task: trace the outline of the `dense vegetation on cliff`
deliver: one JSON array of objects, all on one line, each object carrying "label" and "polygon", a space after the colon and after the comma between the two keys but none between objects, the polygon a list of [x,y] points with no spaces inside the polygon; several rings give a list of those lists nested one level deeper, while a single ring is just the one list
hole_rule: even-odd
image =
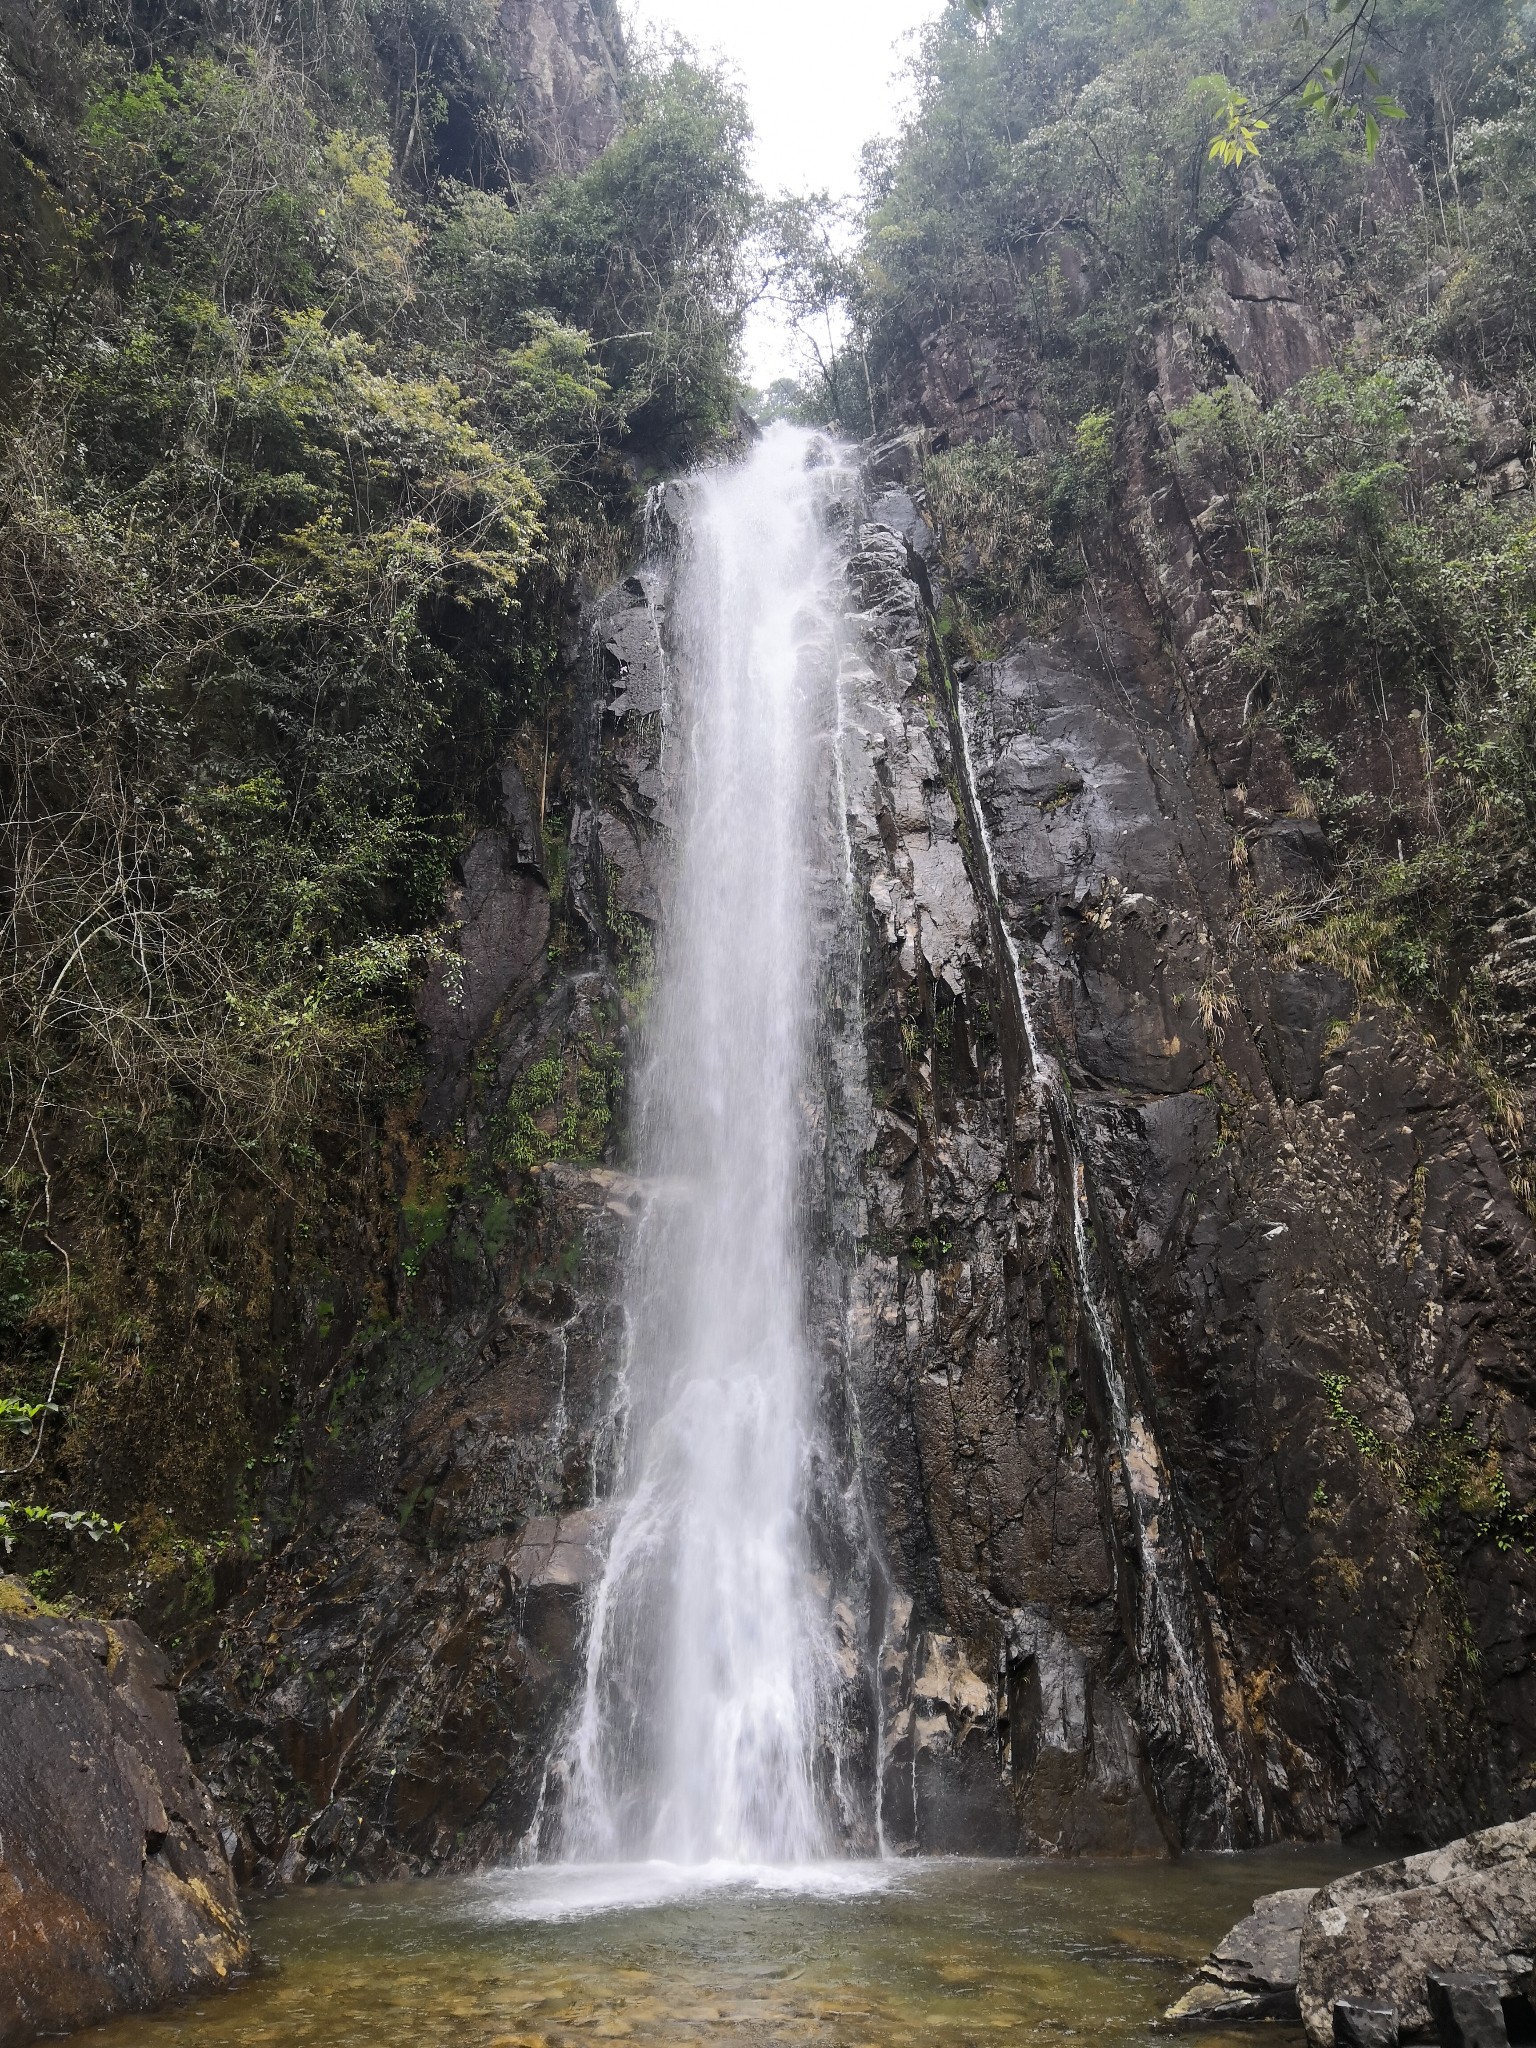
[{"label": "dense vegetation on cliff", "polygon": [[[449,867],[495,798],[495,770],[521,723],[559,726],[557,643],[571,585],[586,563],[622,552],[646,468],[679,464],[730,420],[740,245],[749,210],[743,108],[715,74],[669,56],[628,66],[614,140],[582,170],[533,177],[529,123],[490,8],[478,4],[107,10],[17,1],[0,15],[0,780],[3,798],[5,1150],[0,1165],[0,1528],[31,1566],[50,1561],[47,1513],[123,1518],[138,1549],[225,1527],[241,1510],[240,1475],[268,1446],[285,1413],[283,1285],[319,1215],[365,1198],[379,1131],[417,1072],[411,994],[435,958]],[[560,799],[543,791],[544,825],[558,838]]]},{"label": "dense vegetation on cliff", "polygon": [[[871,151],[862,241],[839,275],[850,335],[819,396],[852,420],[924,425],[932,452],[925,478],[950,573],[956,633],[984,653],[1010,618],[1047,626],[1091,579],[1122,580],[1138,494],[1170,483],[1190,507],[1217,615],[1222,659],[1243,683],[1249,752],[1279,744],[1290,767],[1286,791],[1235,790],[1228,809],[1240,830],[1282,810],[1321,820],[1337,863],[1332,885],[1305,902],[1254,904],[1254,927],[1277,955],[1325,962],[1417,1013],[1480,1081],[1516,1183],[1533,1191],[1525,1138],[1531,1055],[1521,949],[1536,903],[1536,533],[1527,481],[1536,375],[1536,20],[1503,0],[1390,0],[1297,23],[1290,8],[1105,0],[1001,0],[945,14],[916,60],[917,111],[898,138]],[[1245,355],[1234,329],[1267,301],[1286,304],[1286,349]],[[1263,127],[1235,164],[1211,149],[1234,108]],[[1155,450],[1143,461],[1150,403],[1159,408]],[[1213,269],[1231,316],[1212,313]]]},{"label": "dense vegetation on cliff", "polygon": [[[551,874],[561,871],[562,621],[584,567],[626,557],[642,477],[686,460],[729,422],[745,242],[755,222],[741,106],[715,74],[663,56],[628,64],[617,133],[574,169],[542,157],[492,9],[476,0],[188,11],[0,1],[0,696],[7,1146],[0,1167],[0,1500],[25,1562],[48,1570],[67,1554],[27,1512],[122,1519],[136,1551],[167,1554],[236,1523],[289,1412],[290,1308],[319,1230],[346,1209],[385,1324],[400,1315],[397,1154],[421,1063],[411,1005],[426,974],[455,970],[443,926],[444,882],[497,800],[497,768],[517,734],[538,733]],[[846,261],[805,206],[773,217],[786,291],[809,318],[840,297],[849,339],[801,405],[859,432],[917,423],[948,582],[947,634],[973,656],[1129,580],[1127,533],[1149,491],[1171,488],[1192,508],[1217,613],[1198,652],[1231,672],[1253,762],[1225,793],[1240,852],[1280,814],[1321,823],[1332,853],[1325,887],[1250,902],[1248,926],[1274,958],[1323,962],[1419,1015],[1482,1087],[1516,1183],[1529,1193],[1525,951],[1535,910],[1536,562],[1527,472],[1536,354],[1536,28],[1504,0],[1387,0],[1361,13],[1332,119],[1299,89],[1338,31],[1230,0],[1000,0],[946,9],[919,51],[915,116],[871,156],[859,245]],[[1244,373],[1211,313],[1213,249],[1276,198],[1281,226],[1254,289],[1295,300],[1299,356],[1269,383]],[[544,1060],[509,1113],[516,1128],[553,1113],[559,1068]],[[1232,112],[1268,123],[1240,163],[1211,157]],[[321,1339],[330,1296],[307,1289]]]}]

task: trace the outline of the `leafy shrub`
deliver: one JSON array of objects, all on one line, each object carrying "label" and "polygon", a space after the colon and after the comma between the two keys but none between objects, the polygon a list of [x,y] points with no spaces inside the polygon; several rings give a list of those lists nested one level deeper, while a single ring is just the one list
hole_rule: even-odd
[{"label": "leafy shrub", "polygon": [[[557,650],[571,575],[637,511],[633,459],[673,461],[729,416],[739,291],[736,244],[750,205],[740,104],[714,74],[677,62],[638,71],[614,148],[580,176],[514,194],[515,110],[471,46],[491,17],[475,0],[398,0],[361,16],[327,7],[237,43],[191,17],[145,49],[131,9],[113,44],[86,44],[44,4],[32,29],[56,76],[4,43],[0,79],[0,176],[33,195],[0,253],[0,925],[0,1043],[11,1114],[1,1172],[5,1296],[0,1400],[32,1410],[56,1389],[61,1413],[29,1478],[50,1516],[165,1501],[191,1530],[227,1522],[246,1460],[280,1422],[291,1359],[281,1295],[334,1224],[384,1201],[377,1137],[417,1080],[412,995],[436,957],[448,871],[495,801],[495,769],[533,709],[558,742]],[[587,1084],[557,1141],[573,1152],[597,1143],[612,1090]],[[25,1514],[11,1522],[38,1541],[65,1524]],[[44,136],[46,164],[15,154]]]},{"label": "leafy shrub", "polygon": [[1054,593],[1078,586],[1086,570],[1082,536],[1086,522],[1102,508],[1109,474],[1109,413],[1095,411],[1079,423],[1072,454],[1057,458],[1025,455],[1008,434],[968,443],[928,459],[922,477],[952,588],[980,615],[1042,614]]}]

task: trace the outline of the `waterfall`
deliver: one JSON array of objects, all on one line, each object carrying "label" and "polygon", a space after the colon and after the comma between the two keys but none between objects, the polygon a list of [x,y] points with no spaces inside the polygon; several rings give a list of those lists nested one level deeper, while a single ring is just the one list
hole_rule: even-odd
[{"label": "waterfall", "polygon": [[837,632],[836,556],[825,535],[828,474],[806,433],[780,426],[741,464],[694,478],[672,594],[670,636],[684,784],[673,880],[635,1093],[636,1171],[651,1192],[630,1261],[621,1461],[606,1563],[590,1607],[584,1684],[566,1746],[561,1851],[570,1860],[801,1861],[825,1852],[829,1837],[817,1787],[818,1720],[829,1669],[825,1585],[817,1592],[803,1511],[815,1439],[815,1388],[805,1327],[802,1192],[812,1138],[810,1047],[818,969],[816,838],[812,825],[817,749],[829,749],[828,653]]}]

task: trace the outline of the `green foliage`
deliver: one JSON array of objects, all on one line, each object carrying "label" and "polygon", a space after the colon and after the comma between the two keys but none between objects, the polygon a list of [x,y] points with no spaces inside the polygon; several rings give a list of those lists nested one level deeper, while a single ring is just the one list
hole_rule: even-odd
[{"label": "green foliage", "polygon": [[952,590],[980,618],[1024,614],[1040,619],[1055,594],[1079,586],[1085,573],[1084,529],[1103,508],[1110,474],[1110,413],[1096,410],[1079,421],[1070,454],[1055,459],[1024,454],[1007,434],[967,444],[928,459],[923,480]]},{"label": "green foliage", "polygon": [[824,394],[794,376],[782,376],[773,380],[765,391],[750,391],[745,398],[746,408],[755,422],[763,427],[781,420],[800,425],[825,426],[828,417]]},{"label": "green foliage", "polygon": [[1038,360],[1036,398],[1065,436],[1083,413],[1115,402],[1126,349],[1150,307],[1166,298],[1196,239],[1230,202],[1226,179],[1191,175],[1205,157],[1213,114],[1211,95],[1189,83],[1214,67],[1198,60],[1224,47],[1230,17],[1219,26],[1199,7],[1127,8],[1115,0],[998,0],[981,32],[958,9],[947,12],[927,37],[917,68],[917,111],[895,146],[871,153],[867,168],[869,203],[851,306],[877,394],[894,393],[914,340],[962,317],[972,334],[1028,335]]},{"label": "green foliage", "polygon": [[804,371],[798,380],[782,380],[759,415],[763,423],[778,417],[818,427],[833,422],[848,434],[866,435],[876,428],[875,402],[864,335],[848,321],[845,308],[858,289],[858,267],[847,252],[848,211],[824,193],[808,196],[783,196],[765,211],[759,239],[767,270],[768,292],[784,325],[797,340]]},{"label": "green foliage", "polygon": [[[1382,123],[1406,120],[1406,111],[1384,90],[1375,60],[1394,47],[1391,37],[1380,25],[1381,0],[1319,0],[1319,18],[1315,28],[1309,3],[1293,25],[1311,62],[1287,93],[1299,92],[1302,105],[1309,113],[1333,125],[1359,128],[1367,161],[1374,159],[1382,137]],[[1322,44],[1313,55],[1313,36]]]},{"label": "green foliage", "polygon": [[617,413],[648,450],[687,454],[729,424],[735,389],[733,350],[747,296],[739,253],[756,205],[744,158],[750,132],[742,100],[718,72],[680,61],[638,70],[629,82],[626,126],[612,146],[580,175],[552,180],[515,209],[496,194],[450,191],[444,230],[432,260],[447,304],[469,311],[490,330],[526,344],[528,309],[592,337]]},{"label": "green foliage", "polygon": [[[10,1112],[0,1233],[0,1435],[49,1426],[31,1479],[39,1500],[169,1501],[188,1530],[223,1525],[237,1475],[272,1425],[285,1370],[276,1299],[337,1205],[381,1201],[377,1135],[418,1078],[412,1000],[426,970],[447,964],[443,893],[453,862],[494,806],[497,766],[526,722],[560,745],[557,650],[572,577],[637,512],[636,470],[699,449],[729,417],[742,292],[738,246],[752,206],[741,102],[713,71],[671,60],[636,67],[614,145],[581,174],[528,186],[512,89],[496,70],[493,11],[480,0],[381,0],[364,12],[323,5],[236,35],[189,15],[146,42],[133,10],[98,43],[44,0],[20,43],[0,43],[0,199],[15,199],[0,246],[0,918],[0,1041]],[[553,1142],[564,1157],[600,1151],[616,1081],[596,1056],[576,1075]],[[417,1256],[433,1228],[426,1214],[407,1227]]]},{"label": "green foliage", "polygon": [[496,1167],[525,1174],[553,1160],[592,1164],[602,1158],[623,1078],[623,1054],[615,1043],[586,1035],[564,1054],[550,1053],[532,1064],[512,1087],[503,1110],[492,1120],[490,1155]]},{"label": "green foliage", "polygon": [[1230,169],[1240,169],[1246,160],[1260,156],[1259,139],[1269,131],[1270,123],[1256,112],[1247,95],[1235,89],[1218,73],[1193,81],[1191,92],[1197,94],[1208,89],[1217,96],[1220,125],[1209,146],[1209,159]]},{"label": "green foliage", "polygon": [[1321,674],[1380,699],[1384,680],[1450,715],[1465,718],[1487,697],[1524,644],[1523,609],[1529,593],[1530,516],[1501,511],[1468,487],[1475,422],[1441,366],[1430,358],[1388,359],[1373,369],[1331,369],[1306,380],[1268,410],[1237,382],[1198,398],[1173,418],[1176,467],[1191,475],[1202,466],[1235,481],[1231,516],[1249,571],[1257,639],[1247,661],[1258,679],[1275,688]]},{"label": "green foliage", "polygon": [[[1434,360],[1416,357],[1311,377],[1267,411],[1236,383],[1197,399],[1174,418],[1175,466],[1192,479],[1201,471],[1227,485],[1230,526],[1249,569],[1248,632],[1237,659],[1251,681],[1250,701],[1280,733],[1308,802],[1350,859],[1348,900],[1315,913],[1297,906],[1260,914],[1273,943],[1291,959],[1319,961],[1407,1005],[1451,1018],[1474,1063],[1485,1058],[1492,1013],[1479,1022],[1478,941],[1512,893],[1525,889],[1536,828],[1536,520],[1519,497],[1502,504],[1470,486],[1473,422],[1467,406]],[[1400,808],[1388,817],[1349,785],[1341,755],[1340,703],[1365,706],[1381,726],[1401,718],[1419,742]]]},{"label": "green foliage", "polygon": [[[916,343],[958,321],[972,350],[990,336],[1002,366],[1023,378],[1031,409],[1064,437],[1085,410],[1118,403],[1124,364],[1154,321],[1167,317],[1200,282],[1202,252],[1254,178],[1256,151],[1297,217],[1304,260],[1318,244],[1347,267],[1387,260],[1395,237],[1382,234],[1375,154],[1387,123],[1434,195],[1432,220],[1414,231],[1421,264],[1426,230],[1438,242],[1468,226],[1467,202],[1502,180],[1504,197],[1469,239],[1488,243],[1470,268],[1452,260],[1448,303],[1475,347],[1503,346],[1498,279],[1531,270],[1528,235],[1532,168],[1525,37],[1519,18],[1492,0],[1350,0],[1303,36],[1290,15],[1243,0],[1177,0],[1157,7],[1114,0],[994,0],[980,25],[961,7],[948,8],[928,33],[914,66],[915,112],[898,138],[867,155],[864,233],[841,294],[879,411],[912,400]],[[1414,260],[1405,223],[1402,262]]]},{"label": "green foliage", "polygon": [[17,1542],[24,1535],[65,1535],[84,1534],[97,1544],[106,1536],[121,1538],[123,1522],[110,1522],[92,1511],[51,1509],[45,1506],[0,1500],[0,1546],[8,1556],[13,1553]]},{"label": "green foliage", "polygon": [[1536,79],[1528,50],[1508,50],[1494,82],[1483,97],[1489,103],[1483,118],[1466,121],[1457,135],[1457,176],[1465,196],[1456,216],[1462,232],[1445,295],[1436,309],[1439,342],[1482,376],[1501,374],[1528,379],[1536,357],[1536,124]]},{"label": "green foliage", "polygon": [[[1430,357],[1388,358],[1376,366],[1331,370],[1306,380],[1267,410],[1236,382],[1200,397],[1173,418],[1175,468],[1194,490],[1200,477],[1222,486],[1223,523],[1247,567],[1246,632],[1234,656],[1259,722],[1278,731],[1309,808],[1322,820],[1345,864],[1337,886],[1318,902],[1255,904],[1254,925],[1281,958],[1329,966],[1362,989],[1431,1018],[1485,1092],[1494,1127],[1508,1142],[1515,1185],[1533,1194],[1519,1155],[1524,1111],[1500,1072],[1506,1030],[1484,935],[1529,892],[1536,844],[1536,519],[1524,494],[1501,500],[1476,485],[1474,414],[1443,368]],[[1390,804],[1361,787],[1359,721],[1370,731],[1405,735]]]},{"label": "green foliage", "polygon": [[1536,1520],[1530,1509],[1516,1509],[1495,1448],[1481,1446],[1471,1422],[1457,1430],[1448,1418],[1400,1443],[1386,1441],[1350,1409],[1345,1396],[1350,1383],[1346,1375],[1324,1373],[1319,1380],[1332,1418],[1351,1438],[1359,1455],[1381,1472],[1396,1495],[1432,1528],[1456,1512],[1468,1521],[1475,1541],[1488,1541],[1505,1554],[1518,1546],[1536,1552]]},{"label": "green foliage", "polygon": [[0,1426],[18,1426],[29,1432],[39,1417],[59,1412],[57,1404],[50,1402],[26,1402],[7,1397],[0,1397]]}]

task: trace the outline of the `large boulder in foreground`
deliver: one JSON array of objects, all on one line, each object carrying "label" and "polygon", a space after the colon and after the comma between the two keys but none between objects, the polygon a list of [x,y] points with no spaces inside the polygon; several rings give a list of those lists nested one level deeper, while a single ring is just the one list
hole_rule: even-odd
[{"label": "large boulder in foreground", "polygon": [[1165,2013],[1165,2021],[1176,2026],[1219,2025],[1261,2020],[1294,2021],[1299,2017],[1297,1998],[1301,1933],[1306,1911],[1315,1896],[1315,1888],[1307,1887],[1272,1893],[1255,1900],[1251,1913],[1230,1932],[1203,1965],[1194,1985]]},{"label": "large boulder in foreground", "polygon": [[1338,1880],[1318,1892],[1305,1914],[1300,1945],[1299,2003],[1311,2043],[1332,2043],[1334,2002],[1348,1997],[1396,2007],[1400,2038],[1435,2039],[1437,2029],[1425,1995],[1428,1972],[1472,1972],[1497,1978],[1502,1998],[1529,1998],[1536,1945],[1536,1819],[1536,1815],[1456,1840],[1444,1848],[1375,1867]]},{"label": "large boulder in foreground", "polygon": [[166,1663],[133,1623],[60,1619],[40,1613],[15,1580],[0,1579],[0,2048],[149,2006],[224,1980],[247,1960],[248,1945],[232,1878],[206,1793],[188,1763]]}]

